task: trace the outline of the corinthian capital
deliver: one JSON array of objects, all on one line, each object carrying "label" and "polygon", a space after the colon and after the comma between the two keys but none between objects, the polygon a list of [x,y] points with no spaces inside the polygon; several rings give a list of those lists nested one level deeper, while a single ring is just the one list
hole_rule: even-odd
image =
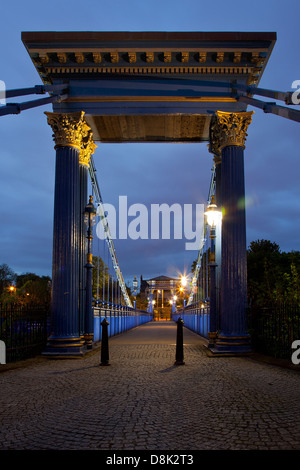
[{"label": "corinthian capital", "polygon": [[90,128],[84,120],[84,112],[68,113],[55,113],[45,112],[47,119],[48,124],[50,125],[54,133],[53,138],[55,142],[55,148],[59,146],[70,146],[78,148],[80,150],[82,147],[83,139],[87,137]]},{"label": "corinthian capital", "polygon": [[89,167],[90,159],[92,154],[94,154],[95,150],[97,147],[94,142],[93,138],[93,134],[91,130],[89,130],[86,137],[83,139],[82,144],[79,155],[79,163],[82,165]]},{"label": "corinthian capital", "polygon": [[245,143],[247,135],[247,130],[250,123],[251,123],[253,111],[249,112],[243,112],[235,113],[216,111],[215,117],[212,121],[210,131],[210,151],[216,155],[221,155],[222,148],[232,145],[245,147]]}]

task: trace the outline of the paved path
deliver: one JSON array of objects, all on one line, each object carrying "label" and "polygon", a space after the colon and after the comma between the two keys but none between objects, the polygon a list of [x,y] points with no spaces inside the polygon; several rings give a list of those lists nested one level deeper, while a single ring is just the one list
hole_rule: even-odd
[{"label": "paved path", "polygon": [[59,360],[40,358],[28,361],[20,367],[0,373],[0,449],[58,450],[152,450],[186,451],[199,450],[300,449],[300,372],[257,362],[249,358],[221,357],[209,357],[205,351],[200,337],[184,328],[184,352],[185,366],[174,366],[176,335],[176,323],[152,322],[109,340],[110,367],[100,367],[100,350],[96,351],[83,359]]}]

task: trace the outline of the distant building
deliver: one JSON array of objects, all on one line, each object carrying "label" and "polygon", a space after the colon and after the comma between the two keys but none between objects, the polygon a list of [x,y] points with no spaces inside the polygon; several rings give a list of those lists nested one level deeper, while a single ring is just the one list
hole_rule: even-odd
[{"label": "distant building", "polygon": [[166,319],[170,318],[171,310],[171,301],[173,301],[176,291],[178,285],[179,279],[167,277],[162,275],[151,279],[144,280],[141,275],[140,290],[141,299],[146,299],[150,302],[153,302],[153,308],[154,316],[156,319],[158,313],[159,319]]}]

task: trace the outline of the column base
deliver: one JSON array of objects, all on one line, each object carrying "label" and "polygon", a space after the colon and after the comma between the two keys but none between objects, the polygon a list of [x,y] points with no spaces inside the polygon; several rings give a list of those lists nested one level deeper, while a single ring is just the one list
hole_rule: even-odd
[{"label": "column base", "polygon": [[84,342],[87,349],[92,349],[93,345],[93,335],[94,337],[93,333],[88,333],[90,334],[86,333],[88,334],[84,334]]},{"label": "column base", "polygon": [[86,349],[83,338],[74,337],[68,338],[57,338],[51,337],[48,339],[48,343],[45,349],[42,353],[43,356],[54,358],[78,358],[82,357],[86,351]]},{"label": "column base", "polygon": [[215,347],[215,345],[217,338],[217,332],[208,332],[208,333],[209,342],[207,346],[210,350],[211,349]]},{"label": "column base", "polygon": [[209,341],[208,347],[211,352],[216,355],[235,355],[246,354],[251,352],[251,339],[249,335],[241,336],[232,336],[218,335],[214,342]]}]

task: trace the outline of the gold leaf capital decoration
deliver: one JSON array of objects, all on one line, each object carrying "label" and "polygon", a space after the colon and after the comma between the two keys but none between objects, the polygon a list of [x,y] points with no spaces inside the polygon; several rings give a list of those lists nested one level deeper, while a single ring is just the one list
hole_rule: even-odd
[{"label": "gold leaf capital decoration", "polygon": [[222,148],[232,145],[245,147],[245,143],[247,135],[247,130],[252,120],[253,111],[249,112],[241,112],[235,113],[216,111],[215,117],[212,121],[210,129],[210,146],[211,152],[220,157]]},{"label": "gold leaf capital decoration", "polygon": [[92,154],[94,154],[95,150],[98,146],[94,143],[92,131],[90,130],[89,130],[86,138],[84,138],[82,143],[82,147],[79,154],[79,164],[89,167],[90,159]]},{"label": "gold leaf capital decoration", "polygon": [[90,128],[84,120],[84,112],[68,113],[55,113],[45,112],[47,119],[48,124],[50,125],[53,131],[53,138],[55,143],[55,147],[66,146],[71,146],[81,150],[83,142],[83,139],[87,137],[89,132]]}]

